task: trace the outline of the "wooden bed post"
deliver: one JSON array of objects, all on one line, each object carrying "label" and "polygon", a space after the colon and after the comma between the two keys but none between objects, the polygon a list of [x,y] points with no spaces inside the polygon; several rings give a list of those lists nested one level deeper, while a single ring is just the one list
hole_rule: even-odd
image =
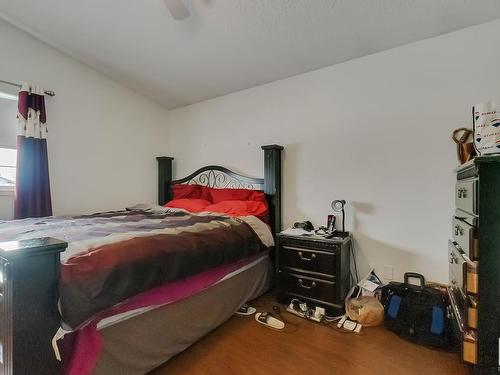
[{"label": "wooden bed post", "polygon": [[158,184],[159,182],[158,191],[158,204],[163,205],[171,199],[171,193],[172,171],[172,161],[175,159],[172,157],[164,157],[157,157],[158,165]]},{"label": "wooden bed post", "polygon": [[274,144],[275,145],[266,145],[261,147],[264,151],[264,193],[272,197],[271,198],[270,212],[272,224],[273,234],[280,232],[282,230],[281,221],[281,151],[285,148],[282,146]]}]

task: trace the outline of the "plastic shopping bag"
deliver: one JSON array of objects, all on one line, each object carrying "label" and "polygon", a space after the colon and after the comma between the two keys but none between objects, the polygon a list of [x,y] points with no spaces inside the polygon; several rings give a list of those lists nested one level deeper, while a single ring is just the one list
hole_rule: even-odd
[{"label": "plastic shopping bag", "polygon": [[364,326],[377,326],[382,324],[384,319],[384,308],[383,306],[376,297],[366,296],[354,298],[346,300],[346,313],[349,317],[349,319],[356,321]]}]

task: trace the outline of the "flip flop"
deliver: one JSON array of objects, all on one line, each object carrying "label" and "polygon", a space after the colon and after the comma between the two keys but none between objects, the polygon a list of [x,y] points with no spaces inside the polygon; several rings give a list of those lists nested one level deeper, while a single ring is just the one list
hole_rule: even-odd
[{"label": "flip flop", "polygon": [[240,315],[247,316],[255,314],[256,310],[255,308],[248,305],[249,304],[245,304],[243,305],[242,305],[236,313],[236,314]]},{"label": "flip flop", "polygon": [[265,312],[261,313],[259,313],[255,314],[255,320],[259,323],[269,328],[277,330],[281,330],[285,327],[285,323],[280,320],[277,319],[272,316],[271,313]]}]

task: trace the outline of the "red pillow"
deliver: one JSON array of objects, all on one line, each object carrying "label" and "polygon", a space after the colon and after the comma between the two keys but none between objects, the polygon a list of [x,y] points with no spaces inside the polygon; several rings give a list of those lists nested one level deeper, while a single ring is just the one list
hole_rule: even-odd
[{"label": "red pillow", "polygon": [[177,184],[176,184],[172,186],[172,195],[174,200],[179,199],[200,199],[201,197],[201,186],[199,185]]},{"label": "red pillow", "polygon": [[255,216],[265,222],[268,222],[269,215],[268,208],[266,203],[260,201],[244,200],[228,200],[213,204],[205,207],[205,211],[209,211],[227,214],[231,216]]},{"label": "red pillow", "polygon": [[211,190],[213,190],[213,189],[206,186],[203,186],[199,185],[200,189],[200,198],[212,202]]},{"label": "red pillow", "polygon": [[191,212],[198,212],[205,211],[207,206],[211,205],[211,202],[203,199],[175,199],[166,203],[163,207],[180,208],[185,209]]},{"label": "red pillow", "polygon": [[172,186],[173,199],[203,199],[211,202],[210,188],[205,186],[194,184],[176,184]]},{"label": "red pillow", "polygon": [[210,191],[213,203],[217,203],[225,201],[230,201],[234,200],[243,201],[247,200],[250,201],[257,201],[261,202],[266,203],[265,194],[261,191],[245,189],[213,189],[213,187]]}]

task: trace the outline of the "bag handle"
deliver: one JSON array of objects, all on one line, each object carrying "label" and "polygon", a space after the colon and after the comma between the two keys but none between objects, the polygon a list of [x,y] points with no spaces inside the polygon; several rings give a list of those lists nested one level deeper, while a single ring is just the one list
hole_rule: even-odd
[{"label": "bag handle", "polygon": [[419,279],[420,281],[420,287],[424,287],[425,285],[425,279],[423,275],[418,273],[412,272],[408,272],[404,274],[404,284],[410,285],[409,283],[409,279],[412,278]]},{"label": "bag handle", "polygon": [[[467,140],[472,132],[472,130],[467,128],[457,128],[459,129],[455,129],[452,134],[452,139],[458,144],[462,144],[467,142]],[[463,132],[463,134],[458,139],[458,134],[461,132]]]}]

